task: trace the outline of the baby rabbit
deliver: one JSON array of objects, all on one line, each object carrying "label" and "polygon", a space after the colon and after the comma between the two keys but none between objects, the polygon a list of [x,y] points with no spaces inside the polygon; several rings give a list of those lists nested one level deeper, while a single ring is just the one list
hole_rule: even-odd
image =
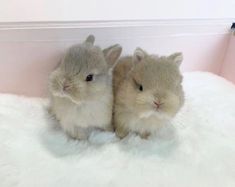
[{"label": "baby rabbit", "polygon": [[114,87],[114,110],[113,121],[116,133],[121,138],[125,137],[130,131],[138,134],[143,138],[147,138],[151,133],[156,133],[158,129],[166,124],[170,119],[174,117],[184,103],[184,94],[181,83],[182,81],[182,77],[179,68],[183,58],[181,53],[175,53],[169,56],[159,57],[155,55],[149,55],[141,49],[137,48],[134,53],[133,57],[129,56],[121,58],[114,69],[113,85]]},{"label": "baby rabbit", "polygon": [[49,88],[51,104],[49,110],[56,118],[59,121],[62,128],[70,137],[77,139],[87,139],[90,133],[94,129],[98,129],[110,131],[113,129],[111,124],[112,116],[113,97],[112,84],[112,71],[115,64],[121,53],[122,49],[120,45],[116,44],[102,51],[100,47],[94,45],[94,36],[90,34],[84,43],[72,46],[66,53],[57,69],[51,73],[49,80]]}]

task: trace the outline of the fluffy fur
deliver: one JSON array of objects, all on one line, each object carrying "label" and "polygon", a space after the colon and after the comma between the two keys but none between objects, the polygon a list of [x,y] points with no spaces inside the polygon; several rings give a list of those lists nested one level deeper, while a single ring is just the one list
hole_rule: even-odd
[{"label": "fluffy fur", "polygon": [[167,57],[160,57],[153,55],[149,55],[141,49],[137,48],[133,57],[125,57],[119,60],[119,62],[114,71],[114,91],[115,95],[114,116],[114,124],[117,135],[122,138],[126,136],[130,132],[138,133],[141,137],[146,138],[152,133],[154,133],[165,124],[169,122],[169,120],[175,116],[183,104],[184,100],[184,95],[181,83],[182,83],[182,77],[179,70],[179,66],[182,60],[182,54],[178,52]]},{"label": "fluffy fur", "polygon": [[[51,74],[49,84],[51,102],[50,111],[60,123],[65,132],[73,138],[82,139],[86,139],[92,130],[96,128],[103,130],[112,130],[111,120],[112,114],[113,97],[112,86],[112,68],[119,57],[122,49],[119,45],[112,46],[102,51],[100,47],[94,45],[94,36],[90,35],[85,42],[71,47],[67,52],[58,68]],[[87,81],[87,76],[92,76],[92,81]]]},{"label": "fluffy fur", "polygon": [[174,127],[174,133],[166,133],[158,137],[151,137],[146,141],[132,134],[120,141],[116,139],[114,132],[93,132],[88,141],[78,141],[68,138],[60,129],[54,128],[55,121],[49,117],[46,109],[47,101],[40,99],[26,98],[10,95],[0,94],[0,187],[111,187],[121,187],[125,186],[134,187],[235,187],[235,145],[235,86],[222,78],[208,73],[195,72],[184,74],[185,105],[175,117],[170,127]]}]

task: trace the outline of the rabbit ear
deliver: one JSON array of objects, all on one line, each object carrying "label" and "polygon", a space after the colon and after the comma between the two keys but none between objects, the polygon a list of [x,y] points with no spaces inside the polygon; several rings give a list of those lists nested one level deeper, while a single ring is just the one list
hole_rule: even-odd
[{"label": "rabbit ear", "polygon": [[93,45],[95,40],[95,39],[94,35],[90,35],[86,38],[85,43],[89,43]]},{"label": "rabbit ear", "polygon": [[171,60],[179,66],[180,66],[181,62],[182,64],[183,58],[183,54],[181,52],[177,52],[173,54],[168,57],[168,59],[170,59]]},{"label": "rabbit ear", "polygon": [[103,53],[106,61],[109,67],[109,68],[113,68],[115,66],[115,62],[117,62],[117,61],[120,56],[122,51],[122,47],[118,44],[111,46],[103,50]]},{"label": "rabbit ear", "polygon": [[141,62],[147,54],[145,51],[138,47],[138,48],[135,49],[133,59],[134,64],[137,64]]}]

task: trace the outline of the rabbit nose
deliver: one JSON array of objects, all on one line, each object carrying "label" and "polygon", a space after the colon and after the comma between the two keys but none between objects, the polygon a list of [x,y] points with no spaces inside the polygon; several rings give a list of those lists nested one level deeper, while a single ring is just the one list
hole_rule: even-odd
[{"label": "rabbit nose", "polygon": [[69,88],[70,87],[68,81],[65,81],[63,84],[63,91],[67,91]]},{"label": "rabbit nose", "polygon": [[158,101],[154,101],[154,105],[155,105],[158,110],[163,103],[161,103]]},{"label": "rabbit nose", "polygon": [[64,85],[63,87],[63,91],[67,91],[69,87],[68,85]]}]

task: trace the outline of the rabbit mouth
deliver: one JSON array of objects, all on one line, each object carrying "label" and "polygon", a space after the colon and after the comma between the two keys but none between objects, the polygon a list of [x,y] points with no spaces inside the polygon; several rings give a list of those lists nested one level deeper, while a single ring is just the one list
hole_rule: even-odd
[{"label": "rabbit mouth", "polygon": [[155,111],[146,111],[148,112],[144,112],[139,115],[140,118],[149,118],[149,117],[154,115],[155,113]]},{"label": "rabbit mouth", "polygon": [[151,111],[147,111],[140,114],[139,117],[142,119],[146,119],[152,117],[156,117],[158,119],[165,120],[169,120],[172,118],[164,112],[163,111],[159,111],[159,109],[156,113],[156,110],[149,110]]},{"label": "rabbit mouth", "polygon": [[66,97],[66,93],[62,92],[57,92],[52,94],[55,96],[58,97]]}]

